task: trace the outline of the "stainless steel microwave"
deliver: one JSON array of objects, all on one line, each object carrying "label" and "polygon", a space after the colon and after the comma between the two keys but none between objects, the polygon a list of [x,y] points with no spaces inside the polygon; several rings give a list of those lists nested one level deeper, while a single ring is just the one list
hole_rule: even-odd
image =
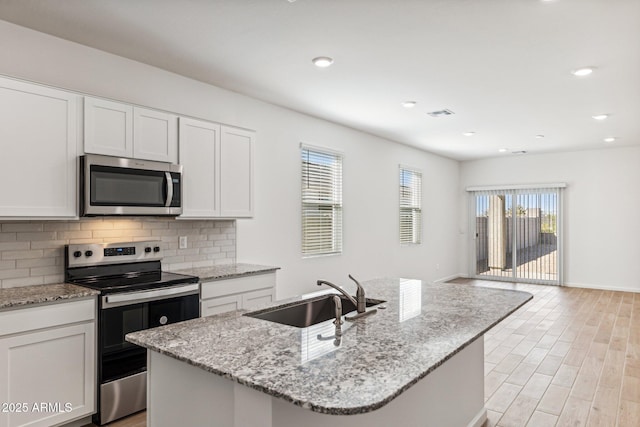
[{"label": "stainless steel microwave", "polygon": [[88,154],[80,157],[80,216],[176,216],[182,214],[182,166],[174,164],[151,161]]}]

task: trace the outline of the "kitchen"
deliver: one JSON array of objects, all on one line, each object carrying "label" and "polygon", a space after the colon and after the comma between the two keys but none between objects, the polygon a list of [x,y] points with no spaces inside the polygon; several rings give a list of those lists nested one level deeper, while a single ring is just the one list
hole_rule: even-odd
[{"label": "kitchen", "polygon": [[[106,99],[256,131],[254,174],[254,210],[252,219],[183,221],[127,218],[72,219],[50,221],[38,219],[3,220],[0,230],[2,288],[60,282],[64,279],[62,248],[64,244],[88,241],[114,242],[161,239],[176,253],[163,259],[163,266],[172,270],[194,267],[205,261],[228,263],[237,261],[278,267],[276,291],[277,300],[316,290],[317,279],[333,280],[352,290],[347,274],[366,280],[381,277],[409,277],[439,282],[469,275],[467,186],[565,182],[565,285],[638,293],[638,248],[631,236],[639,234],[635,214],[640,203],[632,184],[639,181],[638,163],[637,86],[637,40],[635,2],[621,2],[611,9],[611,20],[600,19],[609,6],[602,2],[592,2],[603,9],[580,11],[580,16],[591,25],[574,23],[572,29],[589,28],[613,51],[621,50],[616,60],[589,56],[589,42],[576,41],[575,56],[558,64],[556,84],[570,88],[559,96],[575,100],[575,112],[557,111],[585,141],[585,145],[556,150],[551,132],[525,155],[498,154],[503,142],[469,158],[458,152],[439,152],[443,147],[419,149],[390,141],[405,141],[391,132],[380,138],[374,126],[358,131],[357,116],[345,126],[325,112],[303,114],[268,103],[267,94],[243,95],[240,87],[223,88],[202,82],[202,76],[190,78],[111,53],[109,47],[87,42],[79,44],[49,35],[46,26],[35,28],[10,11],[13,2],[1,2],[0,42],[4,53],[0,71],[2,75]],[[344,152],[344,252],[339,256],[302,258],[300,231],[300,142]],[[419,167],[423,173],[424,237],[422,245],[399,246],[397,234],[397,171],[399,163]],[[301,43],[300,65],[280,77],[280,83],[296,84],[296,75],[319,96],[331,85],[332,72],[352,60],[324,50],[339,48],[335,40],[330,46]],[[393,116],[408,128],[415,125],[403,116],[423,116],[427,109],[450,108],[456,113],[452,120],[464,120],[463,108],[472,108],[466,116],[480,116],[486,107],[481,97],[467,107],[456,107],[462,103],[433,92],[416,93],[400,87],[389,86],[384,92],[393,99]],[[521,92],[522,80],[506,81],[514,94],[506,99],[515,110],[527,98],[528,114],[541,114],[559,101]],[[457,139],[450,143],[462,152],[478,150],[481,122],[466,121],[454,126]],[[531,2],[522,13],[552,14],[559,10],[567,20],[581,9],[572,1]],[[225,236],[220,256],[192,246],[202,234]],[[598,66],[594,75],[579,81],[569,74],[570,69],[587,65]],[[326,54],[336,56],[335,64],[323,71],[312,66],[311,58]],[[524,136],[512,131],[503,145],[515,151],[525,146]],[[284,8],[309,8],[313,2],[272,2],[276,16]],[[461,69],[445,65],[444,70],[482,86],[482,75],[459,75]],[[607,86],[615,100],[601,100],[583,87],[596,84],[601,95]],[[338,111],[347,100],[321,98],[324,110]],[[11,142],[3,140],[3,170],[11,165]],[[41,13],[55,16],[55,7],[33,2]],[[348,104],[351,111],[367,111],[366,101],[349,96],[362,104]],[[500,123],[521,123],[509,115],[509,109],[503,107]],[[613,115],[604,123],[594,123],[591,115],[602,112]],[[437,29],[458,17],[452,12],[441,25],[432,17],[428,24]],[[445,57],[454,64],[473,62],[460,54]],[[416,97],[418,107],[407,111],[399,103]],[[247,26],[256,24],[262,9],[247,15]],[[507,52],[525,51],[530,36],[522,36],[524,41]],[[540,37],[549,29],[526,20]],[[620,138],[612,145],[600,140],[610,133]],[[179,236],[188,236],[186,249],[179,249]],[[442,90],[460,96],[454,83]],[[473,126],[478,133],[470,138],[461,135]],[[549,88],[532,85],[533,91],[549,94]],[[473,21],[474,13],[467,13],[464,22]],[[368,18],[379,24],[385,19],[375,16]],[[400,70],[382,68],[390,76]],[[561,120],[543,115],[550,124]],[[308,17],[320,12],[301,10]],[[542,49],[539,61],[549,60]],[[596,223],[608,232],[595,232]],[[438,97],[438,103],[430,103],[428,96]],[[532,135],[548,131],[530,129]],[[73,14],[63,8],[59,15]],[[367,85],[379,87],[374,79]],[[535,73],[526,81],[535,82]]]}]

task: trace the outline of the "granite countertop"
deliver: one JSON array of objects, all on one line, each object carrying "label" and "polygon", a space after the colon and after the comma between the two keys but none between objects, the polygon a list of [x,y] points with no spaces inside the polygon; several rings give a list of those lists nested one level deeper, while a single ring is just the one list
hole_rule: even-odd
[{"label": "granite countertop", "polygon": [[60,284],[36,285],[29,286],[0,289],[0,309],[20,307],[36,304],[94,296],[101,293],[95,290],[67,283]]},{"label": "granite countertop", "polygon": [[236,263],[234,264],[225,264],[209,267],[203,267],[183,269],[170,272],[174,273],[198,276],[201,281],[219,280],[265,273],[278,270],[281,267],[268,266],[243,263]]},{"label": "granite countertop", "polygon": [[[306,328],[298,328],[244,316],[242,310],[127,334],[128,341],[196,366],[210,372],[316,412],[345,415],[369,412],[384,406],[532,298],[532,294],[516,291],[485,288],[459,284],[434,284],[408,279],[376,279],[362,283],[368,297],[386,300],[386,309],[378,309],[377,313],[343,324],[343,335],[340,342],[334,342],[334,326],[331,320]],[[273,307],[319,296],[315,293],[273,303]]]}]

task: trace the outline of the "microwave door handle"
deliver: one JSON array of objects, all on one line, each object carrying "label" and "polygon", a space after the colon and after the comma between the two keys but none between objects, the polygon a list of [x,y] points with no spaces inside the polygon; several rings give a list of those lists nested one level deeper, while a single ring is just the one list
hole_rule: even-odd
[{"label": "microwave door handle", "polygon": [[165,172],[166,188],[167,196],[166,200],[165,207],[170,207],[172,202],[173,196],[173,190],[172,177],[170,172]]}]

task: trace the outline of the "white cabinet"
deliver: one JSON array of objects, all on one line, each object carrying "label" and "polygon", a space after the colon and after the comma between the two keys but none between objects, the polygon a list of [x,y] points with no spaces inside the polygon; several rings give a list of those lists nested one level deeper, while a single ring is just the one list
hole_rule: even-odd
[{"label": "white cabinet", "polygon": [[253,168],[255,132],[228,126],[222,126],[220,144],[220,204],[222,217],[253,217]]},{"label": "white cabinet", "polygon": [[172,114],[102,99],[84,97],[84,152],[89,153],[176,163],[178,146],[177,131],[177,116]]},{"label": "white cabinet", "polygon": [[177,163],[178,152],[177,117],[178,116],[164,112],[136,107],[133,108],[133,128],[134,132],[133,145],[133,158]]},{"label": "white cabinet", "polygon": [[0,378],[7,379],[0,382],[0,401],[14,406],[9,411],[0,413],[0,427],[29,426],[52,426],[86,417],[95,412],[95,347],[95,298],[88,300],[79,300],[0,312]]},{"label": "white cabinet", "polygon": [[275,297],[275,292],[276,276],[275,272],[271,272],[249,276],[204,282],[202,282],[201,289],[201,313],[202,317],[213,315],[240,309],[251,309],[264,303],[268,303],[273,301]]},{"label": "white cabinet", "polygon": [[183,179],[183,213],[179,218],[237,218],[253,216],[253,156],[255,132],[195,119],[180,118],[179,129],[179,162],[184,166]]},{"label": "white cabinet", "polygon": [[84,97],[84,151],[87,153],[108,155],[120,157],[133,157],[133,106],[96,98]]},{"label": "white cabinet", "polygon": [[218,188],[219,183],[220,125],[204,121],[180,117],[179,122],[179,162],[183,167],[183,212],[180,218],[212,218],[220,216],[220,194]]},{"label": "white cabinet", "polygon": [[0,202],[0,217],[43,218],[70,218],[77,217],[77,170],[79,101],[80,97],[72,93],[0,77],[0,140],[3,147],[0,159],[0,180],[2,187]]}]

